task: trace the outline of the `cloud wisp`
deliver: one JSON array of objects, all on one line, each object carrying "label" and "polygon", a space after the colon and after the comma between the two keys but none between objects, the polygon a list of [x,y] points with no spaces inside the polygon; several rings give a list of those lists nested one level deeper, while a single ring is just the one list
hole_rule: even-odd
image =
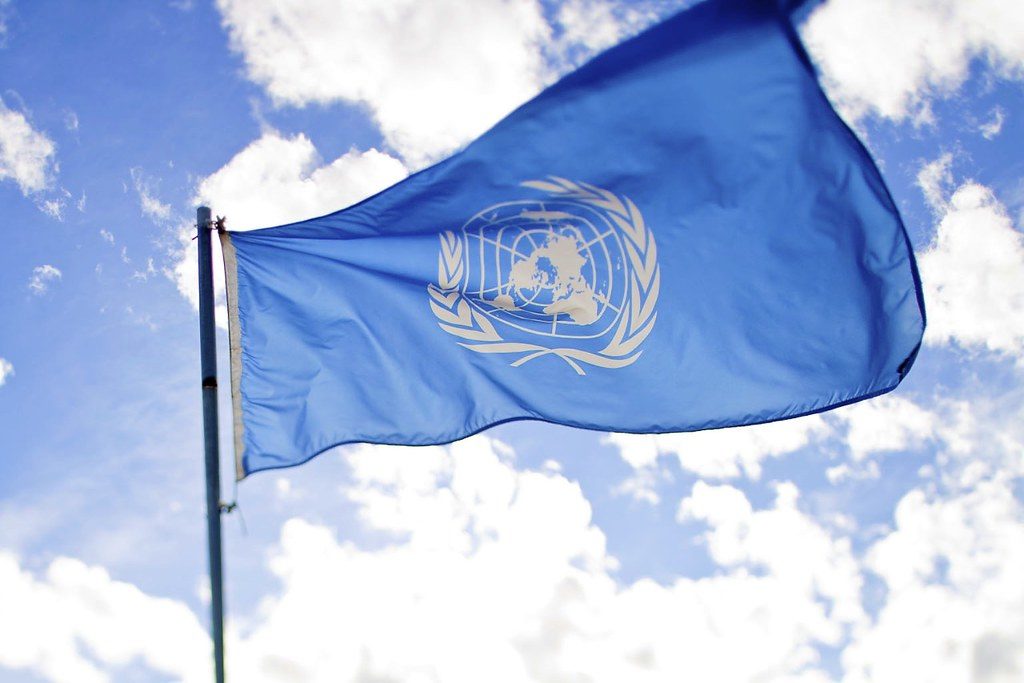
[{"label": "cloud wisp", "polygon": [[55,266],[49,264],[45,264],[34,268],[28,283],[28,287],[33,294],[39,296],[45,294],[53,283],[62,280],[62,272]]},{"label": "cloud wisp", "polygon": [[159,199],[156,193],[159,181],[145,174],[141,168],[134,167],[130,169],[132,185],[139,198],[140,210],[144,216],[156,222],[165,221],[171,217],[171,206]]}]

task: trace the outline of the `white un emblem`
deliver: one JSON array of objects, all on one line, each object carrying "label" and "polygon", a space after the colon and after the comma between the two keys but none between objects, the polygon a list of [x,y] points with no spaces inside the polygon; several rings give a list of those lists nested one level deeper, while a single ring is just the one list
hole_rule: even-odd
[{"label": "white un emblem", "polygon": [[492,206],[473,216],[459,232],[442,233],[437,284],[429,284],[430,305],[442,329],[460,339],[460,345],[477,352],[515,355],[514,367],[546,355],[558,356],[582,376],[584,364],[607,368],[623,367],[637,360],[641,345],[655,324],[659,277],[655,242],[634,202],[596,187],[559,178],[522,183],[548,194],[546,199],[513,201]]}]

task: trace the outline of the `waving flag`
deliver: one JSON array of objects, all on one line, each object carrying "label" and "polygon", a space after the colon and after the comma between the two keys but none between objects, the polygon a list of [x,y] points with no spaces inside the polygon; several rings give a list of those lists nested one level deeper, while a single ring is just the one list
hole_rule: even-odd
[{"label": "waving flag", "polygon": [[634,432],[686,431],[758,423],[812,413],[887,392],[899,384],[915,358],[924,328],[923,304],[912,252],[896,208],[870,156],[824,98],[785,10],[773,0],[709,0],[606,52],[524,104],[463,151],[348,209],[286,226],[222,234],[227,274],[238,475],[300,463],[340,443],[361,442],[420,445],[448,442],[508,420],[534,419],[594,429]]}]

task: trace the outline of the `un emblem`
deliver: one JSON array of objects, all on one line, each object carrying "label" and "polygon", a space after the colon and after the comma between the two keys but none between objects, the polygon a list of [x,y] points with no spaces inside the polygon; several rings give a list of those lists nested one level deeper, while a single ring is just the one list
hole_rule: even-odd
[{"label": "un emblem", "polygon": [[471,218],[458,233],[450,231],[440,234],[441,247],[438,262],[438,281],[428,285],[430,305],[442,329],[460,339],[460,345],[475,352],[515,355],[511,365],[517,367],[548,354],[562,359],[580,375],[585,375],[584,365],[615,369],[633,363],[641,354],[641,345],[654,326],[660,278],[655,241],[633,201],[594,186],[551,176],[547,181],[528,181],[522,185],[548,194],[544,199],[506,202],[485,209]]}]

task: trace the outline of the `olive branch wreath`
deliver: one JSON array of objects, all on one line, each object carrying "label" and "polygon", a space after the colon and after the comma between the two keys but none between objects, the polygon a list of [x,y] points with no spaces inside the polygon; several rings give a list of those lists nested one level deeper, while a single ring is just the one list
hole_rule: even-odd
[{"label": "olive branch wreath", "polygon": [[621,313],[619,323],[609,343],[597,353],[571,348],[551,348],[536,344],[505,341],[485,315],[470,304],[460,290],[464,270],[462,242],[454,232],[448,231],[440,234],[441,249],[438,261],[438,282],[427,286],[431,308],[443,330],[466,341],[458,342],[462,347],[481,353],[498,353],[521,354],[511,365],[517,367],[534,359],[550,354],[561,358],[580,375],[586,375],[581,363],[608,368],[618,368],[632,364],[643,352],[637,349],[651,331],[657,318],[655,309],[660,285],[660,274],[655,241],[639,210],[629,198],[621,198],[613,193],[586,183],[550,176],[547,180],[526,181],[523,186],[542,191],[559,198],[576,200],[601,210],[612,219],[621,232],[626,253],[632,267],[629,277],[629,296]]}]

